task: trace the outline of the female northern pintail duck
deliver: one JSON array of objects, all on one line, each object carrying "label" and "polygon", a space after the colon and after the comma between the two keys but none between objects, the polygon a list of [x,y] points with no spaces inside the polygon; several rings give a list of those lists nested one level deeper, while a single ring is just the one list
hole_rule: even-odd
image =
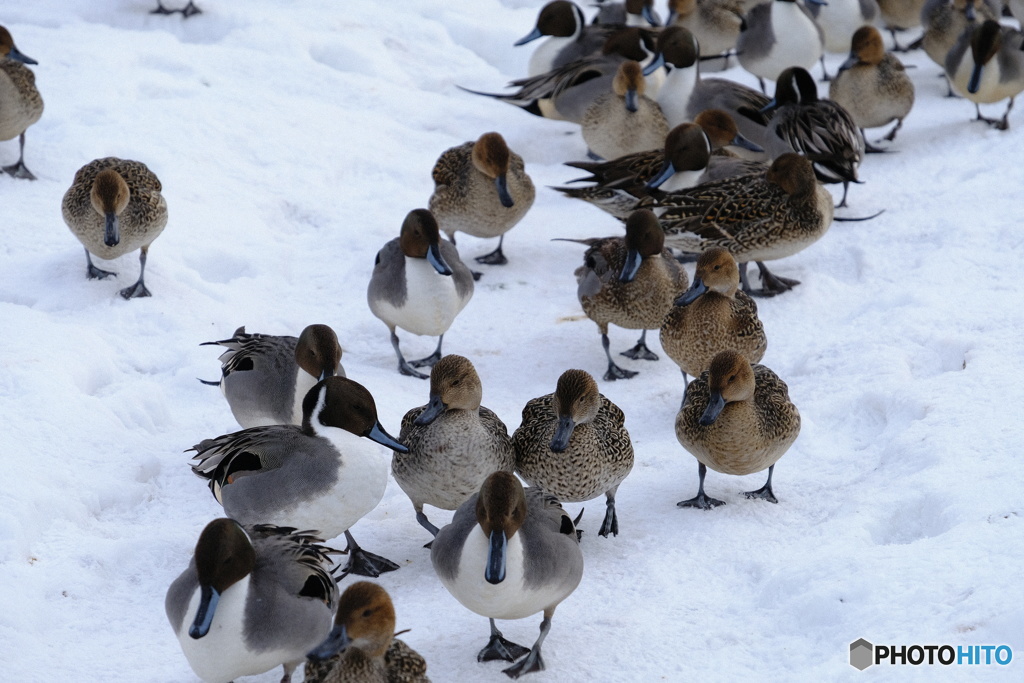
[{"label": "female northern pintail duck", "polygon": [[893,41],[893,51],[904,52],[909,49],[899,45],[896,33],[902,31],[917,27],[921,24],[921,15],[925,0],[876,0],[879,8],[881,23],[891,34]]},{"label": "female northern pintail duck", "polygon": [[25,130],[40,119],[44,108],[43,101],[36,86],[34,73],[24,65],[36,65],[37,61],[23,54],[15,47],[12,36],[6,28],[0,25],[0,141],[19,138],[19,160],[13,165],[5,166],[0,169],[13,177],[34,180],[35,176],[24,165]]},{"label": "female northern pintail duck", "polygon": [[626,221],[626,237],[593,238],[582,240],[569,240],[587,245],[583,265],[574,271],[578,285],[577,294],[584,311],[598,326],[604,350],[608,359],[608,367],[603,379],[609,381],[631,378],[638,373],[616,366],[609,350],[608,325],[612,323],[626,329],[642,329],[637,345],[621,354],[631,359],[658,360],[657,356],[649,351],[645,343],[646,330],[659,328],[674,299],[687,288],[688,279],[685,271],[664,247],[665,236],[656,216],[648,209],[633,211]]},{"label": "female northern pintail duck", "polygon": [[429,208],[437,220],[440,228],[454,244],[456,230],[481,238],[499,237],[498,247],[491,253],[476,258],[477,262],[490,265],[502,265],[508,262],[502,251],[503,235],[522,219],[534,202],[535,189],[531,178],[526,174],[522,157],[509,149],[500,133],[490,132],[482,135],[479,139],[445,151],[437,161],[432,172],[435,189],[429,201]]},{"label": "female northern pintail duck", "polygon": [[183,8],[177,9],[169,9],[164,7],[161,0],[157,0],[158,4],[158,7],[150,12],[150,14],[155,14],[168,15],[176,13],[181,13],[185,19],[196,14],[202,13],[202,10],[197,7],[192,0],[190,0]]},{"label": "female northern pintail duck", "polygon": [[667,24],[686,28],[695,36],[704,55],[711,56],[727,52],[735,47],[738,38],[745,25],[741,3],[736,0],[669,0],[668,4],[670,12]]},{"label": "female northern pintail duck", "polygon": [[859,128],[847,111],[836,102],[818,99],[816,85],[810,73],[799,66],[783,70],[778,76],[775,99],[766,108],[774,111],[765,140],[765,147],[772,158],[788,152],[798,152],[811,160],[817,178],[824,183],[843,183],[843,197],[838,207],[845,207],[849,182],[858,182],[857,171],[865,152],[865,142]]},{"label": "female northern pintail duck", "polygon": [[244,326],[238,328],[230,339],[208,342],[200,345],[217,345],[228,348],[218,359],[222,364],[222,378],[216,382],[199,380],[206,384],[220,387],[236,420],[244,428],[278,424],[301,425],[303,417],[302,403],[307,393],[317,382],[331,376],[346,376],[341,363],[342,350],[335,332],[329,326],[317,324],[306,327],[298,337],[246,333]]},{"label": "female northern pintail duck", "polygon": [[[761,261],[783,258],[799,252],[822,237],[832,223],[834,208],[831,194],[817,182],[810,161],[796,153],[787,153],[777,158],[765,173],[749,175],[702,185],[668,195],[650,207],[658,214],[666,236],[666,244],[691,253],[701,253],[714,245],[727,249],[741,265],[740,274],[743,291],[752,295],[771,296],[788,290],[800,282],[771,274]],[[760,270],[762,290],[751,290],[746,278],[747,261],[756,261]]]},{"label": "female northern pintail duck", "polygon": [[135,284],[119,291],[125,299],[152,296],[144,283],[144,273],[150,244],[160,235],[167,223],[167,205],[161,193],[162,186],[156,175],[142,162],[107,157],[93,161],[77,170],[72,184],[63,197],[62,208],[64,221],[85,248],[87,259],[87,278],[102,279],[116,274],[95,267],[91,260],[91,254],[105,260],[111,260],[138,249],[140,250],[140,276]]},{"label": "female northern pintail duck", "polygon": [[631,60],[621,63],[612,82],[611,91],[599,96],[586,111],[581,122],[582,135],[591,152],[602,158],[613,159],[629,154],[653,149],[662,145],[669,131],[665,118],[658,104],[645,95],[646,85],[640,64]]},{"label": "female northern pintail duck", "polygon": [[418,523],[435,536],[438,530],[428,519],[422,510],[425,503],[446,510],[454,510],[479,489],[485,478],[495,470],[514,471],[515,455],[506,426],[494,412],[481,405],[482,383],[473,365],[466,357],[449,355],[442,358],[431,370],[429,404],[408,410],[403,419],[399,440],[409,449],[407,453],[395,453],[392,460],[392,472],[396,481],[413,503]]},{"label": "female northern pintail duck", "polygon": [[[743,68],[757,77],[762,91],[766,93],[764,81],[778,79],[783,70],[795,65],[808,69],[812,68],[822,56],[824,46],[822,30],[804,6],[796,0],[770,0],[752,8],[746,15],[747,28],[740,34],[736,46],[739,61]],[[809,2],[822,4],[825,0],[807,0]]]},{"label": "female northern pintail duck", "polygon": [[[886,53],[882,37],[878,30],[871,26],[864,26],[853,34],[849,58],[842,64],[829,89],[829,98],[848,112],[864,137],[863,129],[884,126],[895,120],[897,125],[883,138],[892,142],[914,103],[914,87],[901,62],[893,55]],[[865,151],[874,151],[865,140]]]},{"label": "female northern pintail duck", "polygon": [[323,541],[311,532],[263,524],[244,526],[232,519],[220,518],[209,523],[201,534],[188,567],[170,586],[165,599],[165,612],[193,671],[206,683],[226,683],[238,677],[259,674],[283,664],[283,682],[290,681],[293,670],[304,661],[307,652],[330,632],[333,614],[338,601],[338,589],[330,571],[333,563],[327,555],[338,552],[319,544]]},{"label": "female northern pintail duck", "polygon": [[[960,94],[975,103],[978,120],[984,121],[1000,130],[1008,129],[1008,116],[1015,98],[1024,88],[1024,33],[988,20],[964,31],[946,58],[945,66],[947,75],[953,88]],[[999,120],[985,118],[981,115],[979,103],[995,103],[1008,98],[1009,102],[1003,117]]]},{"label": "female northern pintail duck", "polygon": [[756,153],[764,153],[764,149],[743,137],[740,133],[734,119],[725,110],[711,109],[700,113],[694,120],[705,132],[711,145],[711,153],[706,170],[699,176],[696,185],[767,170],[767,162],[745,158],[738,155],[730,148],[737,148]]},{"label": "female northern pintail duck", "polygon": [[396,615],[391,598],[381,586],[362,580],[349,586],[341,596],[333,628],[322,643],[308,653],[304,683],[429,683],[426,673],[427,665],[422,656],[395,636]]},{"label": "female northern pintail duck", "polygon": [[629,434],[624,426],[624,414],[615,404],[599,393],[596,382],[591,375],[581,370],[568,370],[560,376],[554,393],[529,400],[523,410],[522,423],[513,435],[517,463],[516,470],[527,482],[567,502],[582,502],[604,494],[606,498],[606,513],[598,535],[619,534],[614,498],[618,487],[633,468],[634,454]]},{"label": "female northern pintail duck", "polygon": [[921,22],[925,30],[921,38],[921,46],[932,61],[944,68],[946,56],[956,43],[960,35],[978,20],[998,20],[1000,16],[1000,7],[994,2],[970,0],[927,0],[921,11]]},{"label": "female northern pintail duck", "polygon": [[684,123],[676,127],[666,136],[663,148],[634,153],[604,162],[569,162],[565,164],[591,172],[591,176],[578,180],[597,183],[593,186],[578,188],[560,187],[554,188],[567,196],[584,200],[623,220],[627,219],[636,208],[639,199],[653,193],[673,191],[696,185],[708,166],[711,156],[712,146],[704,130],[698,124]]},{"label": "female northern pintail duck", "polygon": [[193,472],[208,481],[211,491],[230,517],[244,524],[265,522],[305,529],[317,529],[327,538],[333,538],[344,532],[349,545],[350,560],[345,571],[370,576],[397,569],[397,564],[361,550],[348,529],[377,506],[384,493],[388,476],[387,460],[370,441],[402,453],[408,450],[382,429],[378,420],[374,400],[365,387],[349,379],[334,376],[317,383],[304,397],[302,426],[277,425],[252,428],[206,440],[195,446]]},{"label": "female northern pintail duck", "polygon": [[[805,6],[811,16],[822,30],[824,50],[830,53],[844,53],[848,50],[852,36],[862,26],[872,24],[878,13],[878,6],[876,0],[829,0],[825,3],[807,2]],[[831,80],[825,66],[824,55],[820,57],[824,81]]]},{"label": "female northern pintail duck", "polygon": [[787,386],[774,372],[762,365],[753,365],[739,352],[730,350],[721,352],[714,357],[708,370],[688,385],[683,402],[675,423],[677,439],[699,462],[699,490],[696,497],[677,503],[681,507],[695,507],[707,510],[726,503],[705,495],[703,486],[707,467],[724,474],[747,475],[769,468],[768,480],[761,489],[745,493],[746,498],[758,498],[777,503],[771,484],[774,466],[796,440],[800,430],[800,415],[795,405],[790,401]]},{"label": "female northern pintail duck", "polygon": [[[437,221],[427,209],[415,209],[406,216],[399,237],[388,242],[377,254],[367,294],[370,311],[389,327],[392,345],[398,358],[400,374],[427,379],[428,375],[418,372],[415,367],[431,366],[440,359],[443,337],[455,318],[472,297],[474,289],[473,274],[460,259],[456,248],[452,243],[441,239]],[[433,354],[420,360],[407,362],[400,351],[396,326],[418,335],[439,335],[438,345]]]},{"label": "female northern pintail duck", "polygon": [[700,49],[696,40],[690,31],[681,27],[673,26],[663,30],[659,36],[657,46],[658,54],[645,71],[664,65],[668,72],[656,98],[670,126],[692,121],[702,112],[709,109],[720,109],[726,111],[735,121],[740,132],[755,144],[762,146],[769,117],[761,111],[769,102],[769,98],[750,88],[726,79],[718,78],[702,79],[699,72]]},{"label": "female northern pintail duck", "polygon": [[687,375],[697,377],[708,368],[713,357],[721,350],[733,350],[741,353],[752,362],[759,362],[766,351],[767,342],[762,324],[758,317],[756,302],[739,289],[740,283],[738,266],[733,256],[724,248],[712,247],[701,254],[697,261],[695,278],[689,290],[676,299],[674,306],[663,322],[660,332],[661,346],[683,373],[685,383]]},{"label": "female northern pintail duck", "polygon": [[[466,608],[490,619],[491,635],[488,645],[477,654],[477,661],[503,660],[512,662],[522,656],[527,656],[503,671],[512,678],[545,669],[540,649],[550,629],[552,617],[558,605],[574,591],[582,578],[583,559],[574,525],[555,497],[538,488],[524,489],[516,477],[509,472],[495,472],[487,478],[479,491],[459,507],[451,523],[440,530],[432,545],[431,558],[434,569],[445,588]],[[494,619],[522,619],[544,610],[538,639],[530,650],[504,639],[495,624]]]}]

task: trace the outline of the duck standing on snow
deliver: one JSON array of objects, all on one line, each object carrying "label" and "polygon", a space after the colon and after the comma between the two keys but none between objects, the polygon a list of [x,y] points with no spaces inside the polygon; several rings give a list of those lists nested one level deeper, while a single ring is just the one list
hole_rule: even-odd
[{"label": "duck standing on snow", "polygon": [[632,359],[657,360],[657,356],[648,349],[645,343],[646,330],[659,328],[674,299],[686,289],[688,282],[686,272],[664,247],[665,235],[656,217],[650,210],[636,210],[626,219],[626,237],[593,238],[584,240],[570,240],[588,245],[583,264],[575,272],[578,285],[577,295],[585,314],[598,325],[603,347],[609,363],[604,379],[608,381],[631,378],[638,373],[618,367],[613,361],[609,351],[608,325],[612,323],[627,329],[642,329],[642,334],[635,347],[621,354]]},{"label": "duck standing on snow", "polygon": [[362,551],[348,529],[377,506],[383,496],[388,478],[388,461],[370,441],[404,453],[407,449],[384,431],[378,420],[373,396],[362,385],[343,377],[330,377],[316,384],[304,397],[302,426],[277,425],[252,428],[206,440],[195,446],[193,472],[208,481],[211,490],[228,515],[244,524],[265,522],[303,529],[317,529],[328,539],[345,532],[350,558],[345,572],[373,576],[399,568],[387,559]]},{"label": "duck standing on snow", "polygon": [[[438,224],[431,212],[425,209],[415,209],[406,216],[399,237],[388,242],[377,254],[367,294],[370,311],[389,327],[392,345],[398,358],[400,373],[424,379],[429,377],[413,368],[431,366],[441,358],[441,347],[444,335],[458,314],[471,299],[474,289],[473,273],[462,262],[454,245],[441,239]],[[406,362],[400,350],[396,326],[418,335],[439,335],[438,346],[432,355],[416,361]]]},{"label": "duck standing on snow", "polygon": [[567,502],[580,502],[592,499],[604,493],[606,497],[606,514],[599,532],[600,536],[617,535],[618,531],[615,497],[618,487],[633,468],[634,454],[630,438],[624,426],[624,412],[600,393],[592,376],[581,370],[568,370],[560,376],[554,393],[532,399],[524,406],[521,426],[514,433],[512,439],[516,452],[516,470],[529,484],[540,488]]},{"label": "duck standing on snow", "polygon": [[[863,26],[854,33],[849,57],[840,67],[829,88],[829,98],[847,111],[861,131],[861,137],[864,138],[864,129],[884,126],[895,120],[897,124],[883,139],[893,141],[914,103],[914,86],[903,65],[894,55],[886,53],[881,35],[877,29],[871,26]],[[865,139],[865,151],[878,151],[868,145]]]},{"label": "duck standing on snow", "polygon": [[169,15],[175,13],[181,13],[185,19],[196,14],[202,13],[201,9],[194,5],[193,0],[190,0],[183,8],[177,9],[169,9],[164,7],[161,0],[157,0],[158,4],[158,7],[150,12],[150,14],[154,14]]},{"label": "duck standing on snow", "polygon": [[319,381],[332,376],[346,376],[341,363],[342,350],[335,332],[329,326],[317,324],[306,327],[298,337],[246,333],[244,325],[237,329],[232,338],[200,344],[224,346],[228,349],[218,358],[222,365],[222,378],[217,382],[199,380],[206,384],[220,387],[236,420],[244,428],[278,424],[302,425],[302,403],[308,391]]},{"label": "duck standing on snow", "polygon": [[520,221],[535,201],[535,189],[530,177],[526,174],[522,157],[511,151],[500,133],[490,132],[482,135],[479,139],[445,151],[437,161],[432,172],[435,188],[428,205],[441,229],[455,245],[455,231],[461,231],[479,238],[500,237],[498,246],[493,252],[476,258],[477,262],[489,265],[503,265],[508,262],[502,251],[503,235]]},{"label": "duck standing on snow", "polygon": [[[667,195],[650,206],[658,215],[666,236],[666,244],[686,252],[699,254],[715,245],[728,250],[740,264],[740,277],[744,292],[754,295],[773,296],[790,289],[800,281],[774,276],[761,261],[782,258],[797,253],[822,237],[831,225],[834,211],[832,196],[816,179],[810,161],[794,152],[777,157],[767,171],[710,183]],[[762,290],[752,290],[746,278],[747,261],[756,261],[760,270]]]},{"label": "duck standing on snow", "polygon": [[740,290],[739,269],[733,256],[724,248],[712,247],[701,254],[697,261],[693,285],[675,301],[675,305],[666,317],[660,331],[660,341],[666,353],[681,368],[685,383],[687,374],[696,377],[706,370],[717,353],[724,350],[733,350],[741,353],[751,362],[759,362],[766,351],[767,342],[762,323],[758,318],[756,302]]},{"label": "duck standing on snow", "polygon": [[396,615],[391,598],[383,588],[370,582],[360,581],[349,586],[341,596],[334,622],[334,628],[322,643],[309,652],[305,671],[304,683],[429,683],[426,673],[427,666],[422,656],[395,636]]},{"label": "duck standing on snow", "polygon": [[[434,569],[445,588],[466,608],[490,619],[491,635],[489,644],[477,654],[477,661],[503,660],[513,662],[520,657],[527,656],[503,671],[512,678],[545,669],[540,649],[550,630],[552,617],[558,605],[575,590],[583,576],[583,557],[573,523],[555,497],[538,488],[524,489],[517,478],[509,472],[495,472],[487,478],[479,491],[459,507],[451,523],[440,530],[432,545],[431,558]],[[539,637],[531,650],[503,638],[494,619],[523,619],[539,611],[544,613]]]},{"label": "duck standing on snow", "polygon": [[140,250],[140,276],[135,284],[119,291],[125,299],[152,296],[144,283],[144,273],[150,244],[161,234],[167,223],[167,205],[161,193],[162,186],[156,175],[142,162],[108,157],[92,161],[78,170],[71,186],[64,195],[62,206],[64,221],[85,248],[87,259],[87,278],[92,279],[103,279],[116,273],[95,268],[91,260],[91,254],[108,261],[138,249]]},{"label": "duck standing on snow", "polygon": [[[766,92],[764,80],[777,80],[783,70],[795,65],[808,69],[812,68],[823,55],[824,39],[821,29],[804,6],[796,0],[770,0],[752,8],[746,15],[747,28],[741,32],[736,44],[739,62],[746,70],[757,77],[762,91]],[[825,0],[807,0],[812,3],[823,4]]]},{"label": "duck standing on snow", "polygon": [[[984,121],[1000,130],[1009,129],[1008,117],[1013,105],[1015,96],[1024,89],[1024,36],[1021,32],[993,21],[989,20],[966,29],[946,57],[946,73],[952,86],[958,93],[975,103],[978,120]],[[999,120],[984,118],[980,112],[979,103],[995,103],[1008,98],[1009,102],[1003,117]]]},{"label": "duck standing on snow", "polygon": [[836,102],[818,99],[816,84],[808,71],[799,67],[784,69],[778,77],[775,98],[765,109],[774,112],[766,134],[765,147],[772,158],[788,152],[798,152],[812,161],[816,176],[823,183],[843,183],[843,197],[838,207],[845,207],[849,182],[859,182],[857,172],[865,152],[865,144],[863,136],[850,114]]},{"label": "duck standing on snow", "polygon": [[418,523],[436,537],[438,529],[427,518],[423,511],[424,503],[446,510],[454,510],[479,489],[485,478],[494,471],[514,471],[515,454],[506,426],[494,412],[481,405],[482,384],[473,364],[466,358],[456,355],[443,356],[431,370],[429,404],[408,411],[403,418],[399,441],[409,449],[407,453],[395,452],[392,461],[392,472],[396,481],[413,503]]},{"label": "duck standing on snow", "polygon": [[24,165],[25,130],[40,119],[43,111],[43,101],[35,85],[35,75],[26,65],[36,65],[37,61],[23,54],[15,47],[12,36],[6,28],[0,25],[0,141],[18,137],[20,150],[19,159],[15,164],[2,167],[2,170],[13,177],[32,180],[37,179]]},{"label": "duck standing on snow", "polygon": [[322,541],[310,532],[263,524],[245,526],[231,519],[221,518],[210,522],[201,533],[189,566],[169,587],[165,601],[166,614],[192,669],[205,683],[225,683],[242,676],[256,675],[284,665],[283,682],[290,681],[293,670],[305,660],[306,652],[330,633],[333,614],[338,601],[338,590],[331,573],[330,548],[320,545]]},{"label": "duck standing on snow", "polygon": [[800,430],[800,414],[789,399],[787,385],[771,370],[761,365],[752,365],[740,352],[723,350],[711,362],[709,370],[689,384],[675,424],[677,439],[699,462],[699,490],[696,497],[678,503],[678,507],[695,507],[707,510],[725,503],[704,494],[704,481],[708,467],[725,474],[744,475],[768,469],[768,480],[762,488],[745,494],[746,498],[758,498],[777,503],[771,484],[774,466],[796,439]]},{"label": "duck standing on snow", "polygon": [[583,138],[592,153],[602,158],[611,159],[660,147],[664,142],[669,130],[666,120],[658,104],[645,95],[646,83],[639,62],[630,60],[621,64],[612,82],[612,89],[595,100],[585,112],[581,125]]}]

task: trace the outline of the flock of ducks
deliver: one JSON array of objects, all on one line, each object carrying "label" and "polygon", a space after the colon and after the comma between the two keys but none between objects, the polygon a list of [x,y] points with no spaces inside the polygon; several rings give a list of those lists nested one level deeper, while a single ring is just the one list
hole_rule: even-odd
[{"label": "flock of ducks", "polygon": [[[188,567],[166,592],[166,615],[195,674],[212,683],[284,667],[283,682],[303,663],[307,681],[426,681],[426,662],[395,636],[395,609],[383,587],[363,581],[338,588],[347,573],[376,577],[399,566],[358,546],[350,529],[381,502],[390,472],[412,503],[417,523],[431,534],[430,558],[440,582],[463,606],[490,620],[490,638],[477,659],[513,662],[504,672],[513,678],[545,668],[541,652],[556,608],[581,582],[584,564],[577,524],[560,505],[605,497],[606,512],[597,534],[618,535],[616,492],[633,467],[634,452],[623,414],[585,370],[569,369],[559,377],[552,393],[528,401],[512,435],[497,414],[482,405],[482,382],[469,358],[441,354],[444,335],[473,296],[476,274],[462,261],[455,245],[456,232],[500,240],[495,251],[475,258],[481,265],[504,265],[503,237],[531,209],[536,193],[523,161],[495,131],[443,152],[433,170],[435,189],[426,209],[414,209],[377,255],[366,293],[369,310],[388,327],[400,374],[429,380],[428,402],[404,415],[397,439],[380,424],[371,392],[345,375],[338,335],[327,325],[310,325],[297,337],[247,333],[242,326],[228,339],[206,343],[223,347],[219,386],[242,430],[198,442],[191,466],[225,510],[202,531]],[[708,510],[725,503],[704,493],[706,470],[742,476],[768,469],[767,483],[745,496],[774,502],[773,467],[800,434],[800,416],[782,379],[760,363],[768,344],[753,297],[785,293],[799,282],[770,273],[763,262],[791,256],[821,238],[834,220],[834,200],[821,183],[842,182],[855,184],[866,151],[864,129],[896,124],[885,139],[892,141],[914,102],[913,86],[871,22],[877,13],[891,31],[926,23],[921,45],[945,70],[952,88],[977,104],[1010,99],[1001,129],[1024,82],[1021,32],[997,22],[1001,8],[968,0],[837,0],[805,6],[793,0],[671,0],[664,29],[650,1],[602,2],[596,24],[573,2],[557,0],[542,7],[534,29],[515,45],[541,40],[514,95],[493,95],[537,115],[577,122],[594,159],[567,164],[586,171],[589,186],[556,188],[608,211],[625,223],[625,236],[574,240],[587,247],[576,276],[582,309],[597,325],[608,362],[605,381],[634,377],[611,357],[608,325],[641,331],[637,345],[621,354],[635,360],[658,360],[646,345],[647,330],[658,330],[663,348],[688,381],[674,427],[679,443],[698,460],[698,495],[677,505]],[[88,278],[112,276],[92,263],[140,250],[140,276],[122,297],[150,296],[143,279],[149,246],[168,222],[159,179],[141,162],[107,157],[82,166],[62,202],[64,220],[86,250]],[[34,179],[24,164],[25,132],[44,110],[27,58],[0,26],[0,140],[19,138],[20,160],[2,170],[17,178]],[[701,77],[701,63],[727,62],[732,52],[760,82],[775,81],[774,98],[726,79]],[[543,612],[539,637],[530,649],[504,639],[494,620],[524,618]],[[850,51],[822,100],[810,71],[828,50]],[[439,337],[429,357],[408,362],[400,350],[397,330]],[[438,528],[423,511],[426,505],[455,512],[451,523]],[[672,249],[697,258],[693,282]],[[754,261],[763,286],[751,288],[745,268]],[[192,2],[179,11],[158,6],[154,13],[198,14]],[[323,543],[343,534],[348,548],[338,552]],[[349,554],[346,566],[336,572],[332,555]]]}]

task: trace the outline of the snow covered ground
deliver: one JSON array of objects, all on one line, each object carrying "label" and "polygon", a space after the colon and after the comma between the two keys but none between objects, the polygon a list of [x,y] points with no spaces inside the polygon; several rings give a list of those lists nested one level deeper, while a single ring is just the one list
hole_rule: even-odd
[{"label": "snow covered ground", "polygon": [[[364,294],[376,251],[432,193],[431,167],[442,150],[496,129],[523,158],[539,189],[535,206],[506,242],[507,268],[486,267],[474,298],[446,336],[445,351],[470,357],[484,382],[484,401],[514,430],[526,400],[551,391],[561,371],[578,366],[600,377],[606,366],[595,325],[580,313],[573,275],[583,247],[549,239],[621,234],[621,225],[597,210],[544,189],[579,175],[560,162],[583,158],[585,146],[573,126],[537,118],[454,87],[495,90],[524,72],[530,49],[511,46],[532,28],[540,0],[404,0],[399,3],[202,0],[200,17],[150,16],[150,0],[4,0],[0,17],[34,67],[47,110],[28,132],[26,161],[37,183],[0,176],[4,246],[0,253],[0,444],[0,658],[11,681],[194,681],[163,613],[165,588],[187,563],[199,531],[222,510],[189,468],[185,448],[238,427],[218,391],[195,380],[218,376],[217,352],[198,343],[228,336],[235,329],[295,335],[308,323],[328,323],[339,333],[348,374],[374,393],[384,427],[396,435],[403,412],[427,401],[428,383],[399,375],[385,326],[369,313]],[[932,667],[876,667],[862,674],[847,664],[848,643],[861,637],[880,644],[1009,644],[1018,656],[1009,667],[942,667],[944,676],[1018,678],[1024,651],[1024,501],[1021,460],[1024,302],[1019,274],[1024,248],[1019,218],[1024,114],[1015,110],[1008,133],[974,122],[971,103],[942,97],[946,87],[926,55],[913,53],[917,102],[890,154],[868,156],[846,216],[887,211],[873,222],[836,224],[818,244],[772,268],[804,284],[759,306],[770,344],[764,362],[786,381],[803,417],[802,434],[775,472],[777,506],[741,497],[765,478],[708,474],[708,491],[729,504],[708,513],[675,507],[697,490],[696,461],[677,444],[672,427],[683,385],[672,361],[620,363],[642,374],[600,388],[625,411],[638,462],[618,494],[621,535],[600,539],[601,499],[584,505],[584,582],[556,613],[538,681],[931,678]],[[426,657],[434,681],[505,680],[499,664],[474,661],[487,636],[487,621],[462,608],[435,579],[411,505],[392,481],[380,506],[352,530],[364,546],[403,565],[380,580],[394,598],[404,639]],[[136,253],[116,261],[117,281],[85,281],[82,249],[60,220],[60,199],[80,165],[108,154],[144,161],[162,179],[171,222],[151,250],[147,273],[151,299],[125,301],[116,294],[139,274]],[[530,645],[540,617],[500,625],[510,639]],[[429,354],[435,340],[404,335],[407,358]],[[490,250],[494,243],[458,236],[464,260]],[[629,348],[636,333],[612,328],[613,350]],[[17,143],[0,142],[0,163],[16,160]],[[726,75],[753,84],[754,79],[735,68]],[[442,524],[451,514],[431,509],[432,520]],[[279,670],[251,680],[278,681]]]}]

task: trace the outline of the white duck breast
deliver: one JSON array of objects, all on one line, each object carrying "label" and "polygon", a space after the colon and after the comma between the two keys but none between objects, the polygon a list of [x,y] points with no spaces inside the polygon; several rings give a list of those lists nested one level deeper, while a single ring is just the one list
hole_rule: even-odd
[{"label": "white duck breast", "polygon": [[507,541],[505,579],[497,584],[491,584],[483,580],[489,553],[489,539],[478,524],[469,534],[462,549],[457,575],[452,579],[439,575],[446,589],[470,610],[482,616],[498,619],[521,619],[535,614],[560,601],[565,595],[564,587],[558,583],[538,588],[527,588],[525,581],[524,555],[521,534],[517,534]]},{"label": "white duck breast", "polygon": [[862,25],[870,24],[878,12],[875,0],[829,0],[827,5],[812,5],[807,7],[821,28],[824,39],[824,48],[831,53],[844,53],[848,51],[851,37]]},{"label": "white duck breast", "polygon": [[438,336],[445,333],[457,315],[469,300],[459,297],[453,277],[439,274],[426,259],[405,257],[406,299],[401,307],[396,307],[386,300],[376,302],[378,317],[387,323],[401,328],[418,335]]},{"label": "white duck breast", "polygon": [[659,90],[656,99],[665,117],[667,124],[670,129],[691,120],[687,112],[690,100],[697,84],[698,75],[696,66],[682,68],[674,68],[665,76],[664,83]]},{"label": "white duck breast", "polygon": [[820,57],[823,49],[820,30],[797,2],[776,2],[771,5],[772,25],[777,31],[776,42],[764,64],[764,71],[775,75],[764,77],[773,79],[786,68],[796,65],[808,69],[812,68]]}]

